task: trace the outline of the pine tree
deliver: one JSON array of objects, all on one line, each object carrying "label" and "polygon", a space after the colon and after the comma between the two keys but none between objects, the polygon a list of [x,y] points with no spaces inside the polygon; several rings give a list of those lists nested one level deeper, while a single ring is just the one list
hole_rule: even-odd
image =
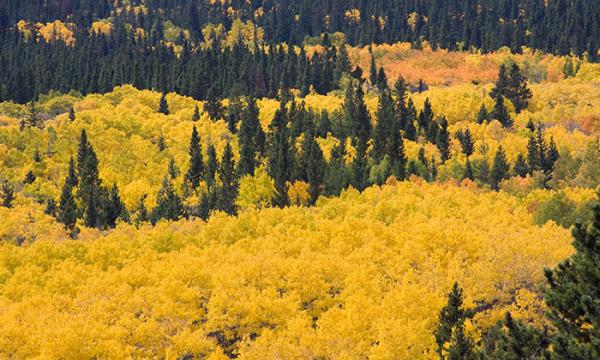
[{"label": "pine tree", "polygon": [[510,84],[508,96],[507,96],[513,104],[515,108],[515,112],[518,114],[523,110],[527,108],[529,101],[532,97],[532,91],[528,88],[527,83],[520,70],[517,64],[513,64],[510,71]]},{"label": "pine tree", "polygon": [[474,152],[474,143],[470,130],[467,128],[466,130],[459,139],[461,145],[461,149],[463,153],[467,158],[471,156]]},{"label": "pine tree", "polygon": [[329,116],[327,110],[322,110],[317,129],[317,136],[323,138],[327,138],[328,134],[331,130],[331,124],[329,118]]},{"label": "pine tree", "polygon": [[290,142],[287,125],[287,114],[284,101],[276,112],[273,120],[270,126],[271,130],[270,135],[270,140],[268,164],[268,173],[274,179],[275,189],[275,195],[273,199],[273,205],[277,207],[284,207],[289,205],[288,188],[288,182],[291,176],[293,161],[291,154]]},{"label": "pine tree", "polygon": [[495,103],[494,108],[491,115],[492,118],[498,120],[505,128],[509,128],[513,126],[513,121],[507,109],[504,104],[504,99],[501,95],[495,98]]},{"label": "pine tree", "polygon": [[316,201],[321,193],[324,179],[324,169],[325,161],[324,156],[320,147],[315,140],[312,129],[309,128],[304,135],[306,135],[302,143],[302,164],[305,168],[306,174],[306,181],[308,181],[310,198],[309,205],[314,205]]},{"label": "pine tree", "polygon": [[67,176],[66,180],[70,185],[73,188],[77,186],[79,182],[78,176],[76,171],[75,162],[73,156],[71,156],[69,162],[69,167]]},{"label": "pine tree", "polygon": [[155,223],[162,219],[174,221],[178,220],[183,214],[183,204],[181,199],[175,191],[171,182],[167,176],[165,176],[162,183],[162,186],[157,195],[157,204],[153,211],[152,217],[153,223]]},{"label": "pine tree", "polygon": [[161,113],[165,115],[169,115],[170,113],[169,106],[166,97],[166,93],[163,92],[160,99],[159,105],[158,112]]},{"label": "pine tree", "polygon": [[192,117],[192,121],[195,122],[199,121],[201,117],[200,114],[199,108],[197,104],[196,104],[194,108],[194,112]]},{"label": "pine tree", "polygon": [[464,324],[460,323],[453,330],[448,349],[448,353],[446,357],[447,360],[477,360],[478,357],[475,351],[475,345],[473,340],[465,333],[464,328]]},{"label": "pine tree", "polygon": [[221,186],[219,190],[218,208],[230,215],[235,215],[236,211],[236,207],[235,202],[237,198],[238,190],[238,183],[235,168],[235,162],[233,158],[233,152],[230,144],[227,142],[219,168],[219,177],[221,181]]},{"label": "pine tree", "polygon": [[129,217],[125,206],[120,197],[118,188],[116,184],[114,184],[110,192],[108,201],[106,221],[108,226],[112,228],[116,227],[116,223],[119,218],[125,221],[127,221]]},{"label": "pine tree", "polygon": [[499,68],[499,73],[498,78],[495,84],[495,87],[491,90],[490,95],[493,99],[497,99],[499,96],[503,96],[507,97],[510,91],[509,89],[511,85],[510,77],[509,76],[509,72],[505,64],[501,64]]},{"label": "pine tree", "polygon": [[384,89],[389,89],[388,81],[387,76],[383,67],[380,67],[377,74],[376,87],[381,91]]},{"label": "pine tree", "polygon": [[238,174],[240,177],[248,174],[253,175],[257,164],[257,156],[264,151],[264,143],[265,135],[258,118],[259,112],[255,98],[249,98],[247,101],[247,105],[243,113],[239,132],[238,136],[240,149],[240,158],[238,166]]},{"label": "pine tree", "polygon": [[487,332],[483,340],[483,350],[480,355],[481,359],[542,359],[549,358],[548,354],[546,350],[550,342],[548,334],[513,318],[510,313],[506,313],[504,320],[498,322],[497,325]]},{"label": "pine tree", "polygon": [[165,151],[167,147],[165,139],[163,134],[162,131],[159,135],[158,141],[157,142],[157,146],[160,152]]},{"label": "pine tree", "polygon": [[417,139],[417,130],[415,126],[416,114],[416,110],[412,99],[409,99],[407,103],[405,120],[404,125],[404,136],[407,140],[416,141]]},{"label": "pine tree", "polygon": [[489,120],[490,116],[484,104],[482,104],[478,113],[476,121],[478,124],[482,124]]},{"label": "pine tree", "polygon": [[80,200],[82,207],[82,211],[84,215],[84,222],[87,227],[96,227],[101,225],[99,218],[99,206],[102,201],[99,197],[101,193],[101,180],[99,179],[98,160],[92,145],[88,142],[85,130],[82,130],[80,140],[77,157],[79,183],[77,191],[77,196]]},{"label": "pine tree", "polygon": [[519,153],[515,161],[514,167],[513,168],[513,172],[515,176],[526,177],[529,171],[529,169],[527,163],[523,154]]},{"label": "pine tree", "polygon": [[57,213],[57,220],[64,225],[66,230],[73,231],[75,227],[78,215],[78,211],[73,192],[73,188],[67,176],[67,178],[63,186],[59,202],[58,212]]},{"label": "pine tree", "polygon": [[463,175],[463,179],[469,179],[473,181],[475,178],[473,168],[470,161],[468,157],[467,158],[465,164],[465,170]]},{"label": "pine tree", "polygon": [[205,176],[205,180],[210,188],[215,184],[215,177],[217,172],[219,168],[219,164],[215,147],[211,144],[210,144],[207,151],[207,156],[208,156],[206,169]]},{"label": "pine tree", "polygon": [[331,149],[330,160],[326,167],[324,192],[326,195],[337,196],[341,193],[341,191],[347,187],[349,183],[349,177],[348,170],[346,166],[346,138],[342,137],[339,142]]},{"label": "pine tree", "polygon": [[451,157],[450,151],[450,135],[448,129],[448,124],[446,118],[441,118],[439,126],[439,130],[437,131],[436,138],[436,145],[440,153],[441,159],[443,163]]},{"label": "pine tree", "polygon": [[433,122],[434,115],[432,109],[431,104],[428,98],[426,98],[423,108],[419,115],[418,120],[419,131],[424,135],[430,127]]},{"label": "pine tree", "polygon": [[359,138],[357,142],[356,149],[356,153],[352,163],[352,170],[353,178],[352,184],[357,190],[362,191],[370,185],[369,180],[369,175],[370,171],[368,161],[367,149],[368,147],[367,140],[361,139]]},{"label": "pine tree", "polygon": [[217,90],[215,86],[212,86],[209,91],[208,96],[204,104],[204,110],[208,115],[211,120],[215,121],[221,118],[223,109],[221,102],[217,95]]},{"label": "pine tree", "polygon": [[4,182],[0,190],[0,197],[2,201],[2,206],[8,208],[12,208],[13,204],[13,201],[16,199],[13,186],[8,181],[4,181]]},{"label": "pine tree", "polygon": [[370,51],[370,63],[369,80],[372,86],[376,86],[377,84],[377,68],[374,55],[371,48]]},{"label": "pine tree", "polygon": [[600,206],[598,202],[593,209],[593,220],[589,227],[577,222],[573,231],[575,253],[552,270],[546,269],[545,274],[549,286],[545,290],[545,301],[549,309],[549,317],[558,332],[553,340],[552,351],[553,359],[600,359],[600,329],[597,325],[600,321],[600,314],[598,310],[600,305],[600,245]]},{"label": "pine tree", "polygon": [[39,116],[39,111],[35,102],[34,101],[30,101],[27,105],[26,125],[31,128],[41,127],[42,125],[41,120]]},{"label": "pine tree", "polygon": [[32,171],[30,170],[29,170],[25,177],[23,181],[24,184],[32,184],[35,182],[36,178]]},{"label": "pine tree", "polygon": [[388,142],[392,135],[392,131],[395,124],[395,117],[393,105],[393,100],[390,92],[387,88],[380,91],[377,111],[376,115],[377,121],[374,132],[373,158],[378,162],[383,158]]},{"label": "pine tree", "polygon": [[499,186],[502,180],[507,179],[509,176],[510,165],[508,164],[505,153],[501,145],[500,145],[497,151],[494,159],[492,168],[491,173],[490,184],[494,190],[499,190]]},{"label": "pine tree", "polygon": [[190,143],[189,151],[190,159],[190,164],[188,170],[186,174],[186,179],[189,183],[193,189],[197,189],[203,177],[204,173],[204,166],[199,135],[195,126],[194,125],[192,132]]},{"label": "pine tree", "polygon": [[48,215],[56,217],[57,208],[55,199],[50,198],[46,200],[46,206],[44,210],[44,213]]},{"label": "pine tree", "polygon": [[391,128],[388,141],[386,148],[386,156],[389,160],[390,171],[391,175],[395,176],[398,180],[404,180],[408,177],[406,171],[407,159],[404,147],[404,141],[400,131],[400,125],[398,121],[394,121],[391,125]]},{"label": "pine tree", "polygon": [[170,179],[175,180],[179,175],[179,169],[176,164],[174,159],[172,158],[169,159],[168,170],[168,174],[170,178]]},{"label": "pine tree", "polygon": [[[455,282],[448,296],[448,304],[441,309],[438,318],[438,325],[434,332],[434,334],[437,346],[437,352],[441,359],[449,359],[450,357],[445,348],[446,344],[451,342],[457,344],[455,352],[461,350],[462,339],[453,339],[453,335],[459,335],[465,321],[473,316],[473,311],[463,308],[463,291],[456,282]],[[458,360],[459,358],[454,358]]]},{"label": "pine tree", "polygon": [[69,114],[68,116],[70,121],[72,122],[76,120],[76,116],[75,111],[73,106],[71,106],[69,110]]},{"label": "pine tree", "polygon": [[351,69],[351,64],[347,50],[345,44],[343,44],[338,47],[337,52],[334,74],[335,79],[338,80],[342,77],[344,73],[350,73]]}]

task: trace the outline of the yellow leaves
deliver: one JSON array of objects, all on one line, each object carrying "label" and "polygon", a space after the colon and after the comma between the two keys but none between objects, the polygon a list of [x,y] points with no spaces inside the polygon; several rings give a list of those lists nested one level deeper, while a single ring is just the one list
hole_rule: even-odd
[{"label": "yellow leaves", "polygon": [[112,31],[112,25],[110,22],[106,21],[94,21],[92,24],[90,29],[93,33],[98,34],[109,35]]},{"label": "yellow leaves", "polygon": [[361,18],[361,14],[359,9],[353,9],[349,10],[346,10],[346,13],[345,11],[344,16],[349,23],[352,23],[357,24],[360,22]]},{"label": "yellow leaves", "polygon": [[236,203],[240,208],[242,210],[266,208],[270,206],[275,193],[273,180],[268,175],[264,167],[261,167],[257,169],[256,168],[254,176],[248,175],[244,176],[240,180],[239,194]]},{"label": "yellow leaves", "polygon": [[309,186],[306,182],[302,181],[296,181],[289,184],[288,195],[290,200],[290,204],[293,205],[300,206],[307,205],[310,199],[310,195],[308,191]]}]

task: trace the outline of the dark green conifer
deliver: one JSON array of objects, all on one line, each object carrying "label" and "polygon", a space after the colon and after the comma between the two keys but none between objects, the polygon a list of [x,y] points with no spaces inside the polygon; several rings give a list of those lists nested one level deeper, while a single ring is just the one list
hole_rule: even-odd
[{"label": "dark green conifer", "polygon": [[59,204],[57,215],[57,220],[64,225],[66,230],[73,231],[75,227],[78,215],[78,211],[73,192],[73,188],[67,177],[63,186],[60,199]]},{"label": "dark green conifer", "polygon": [[515,176],[526,177],[529,171],[529,169],[527,163],[523,154],[519,153],[515,161],[515,163],[513,168],[513,172]]},{"label": "dark green conifer", "polygon": [[448,125],[447,121],[444,117],[440,119],[438,130],[436,135],[435,142],[437,147],[440,152],[440,156],[443,163],[451,157],[450,151],[450,135],[448,129]]},{"label": "dark green conifer", "polygon": [[470,130],[467,128],[460,138],[461,149],[463,153],[467,158],[471,156],[474,152],[474,143]]},{"label": "dark green conifer", "polygon": [[153,211],[152,217],[153,223],[155,223],[162,219],[174,221],[180,219],[183,214],[183,204],[181,199],[175,191],[171,182],[167,176],[165,176],[162,183],[162,186],[157,195],[157,204]]},{"label": "dark green conifer", "polygon": [[189,149],[190,161],[188,170],[186,174],[186,179],[193,189],[197,189],[203,177],[204,173],[204,166],[199,135],[195,126],[194,125],[192,132]]},{"label": "dark green conifer", "polygon": [[165,115],[169,115],[170,113],[169,106],[166,97],[166,93],[163,92],[160,99],[159,104],[158,112],[163,114]]},{"label": "dark green conifer", "polygon": [[0,198],[2,201],[2,206],[8,208],[12,208],[13,202],[16,198],[12,184],[7,181],[4,181],[0,190]]},{"label": "dark green conifer", "polygon": [[24,184],[32,184],[35,182],[36,178],[32,171],[30,170],[29,170],[25,177],[23,181]]},{"label": "dark green conifer", "polygon": [[69,115],[68,115],[70,122],[75,121],[76,117],[76,114],[73,106],[71,106],[69,110]]},{"label": "dark green conifer", "polygon": [[235,162],[233,158],[233,152],[230,144],[227,142],[221,161],[219,168],[219,177],[221,181],[221,186],[219,190],[218,208],[230,215],[235,215],[236,211],[236,207],[235,202],[237,198],[238,190],[238,183],[236,175],[236,171]]},{"label": "dark green conifer", "polygon": [[478,124],[482,124],[489,120],[490,116],[490,115],[487,110],[487,109],[484,104],[482,104],[478,113],[478,115],[476,121]]},{"label": "dark green conifer", "polygon": [[513,124],[513,120],[510,115],[504,103],[504,99],[501,95],[495,98],[495,104],[491,116],[492,118],[497,120],[506,128],[510,128]]},{"label": "dark green conifer", "polygon": [[197,104],[196,104],[194,108],[194,112],[192,116],[192,121],[195,122],[199,121],[201,117],[200,114],[199,108]]},{"label": "dark green conifer", "polygon": [[498,149],[494,158],[493,164],[490,176],[490,184],[494,190],[499,190],[499,186],[502,180],[507,179],[509,176],[510,166],[508,162],[504,151],[501,144]]},{"label": "dark green conifer", "polygon": [[[456,281],[448,295],[448,304],[441,309],[438,318],[438,325],[434,332],[437,348],[437,352],[441,359],[449,359],[449,355],[445,347],[447,343],[455,343],[456,351],[460,352],[463,339],[457,338],[453,339],[453,335],[460,335],[465,320],[471,318],[473,315],[472,311],[463,307],[463,292]],[[457,360],[461,358],[454,358]]]}]

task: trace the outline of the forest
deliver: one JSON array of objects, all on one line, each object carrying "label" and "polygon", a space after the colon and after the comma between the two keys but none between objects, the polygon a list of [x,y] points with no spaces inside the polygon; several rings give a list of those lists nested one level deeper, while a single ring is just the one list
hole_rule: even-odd
[{"label": "forest", "polygon": [[0,358],[89,359],[266,359],[594,359],[600,357],[600,271],[600,122],[599,5],[588,0],[346,1],[178,1],[7,0],[0,8]]}]

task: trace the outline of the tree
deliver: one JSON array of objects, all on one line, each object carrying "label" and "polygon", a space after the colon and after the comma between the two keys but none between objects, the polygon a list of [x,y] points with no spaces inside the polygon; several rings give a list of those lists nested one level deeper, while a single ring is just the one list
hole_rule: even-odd
[{"label": "tree", "polygon": [[183,213],[183,204],[181,199],[175,191],[171,182],[167,176],[165,176],[162,183],[162,186],[157,195],[157,202],[152,214],[152,221],[155,223],[162,219],[174,221],[179,219]]},{"label": "tree", "polygon": [[78,185],[79,181],[78,176],[76,170],[75,162],[73,156],[71,156],[69,162],[68,174],[67,175],[66,182],[68,182],[72,188],[76,187]]},{"label": "tree", "polygon": [[192,132],[190,143],[189,152],[190,158],[190,162],[188,170],[186,174],[186,179],[189,183],[193,189],[197,189],[203,177],[204,173],[204,166],[199,135],[197,130],[194,125]]},{"label": "tree", "polygon": [[495,98],[495,104],[491,116],[494,119],[498,120],[505,128],[509,128],[513,126],[513,121],[504,103],[504,97],[500,95]]},{"label": "tree", "polygon": [[478,124],[482,124],[489,120],[490,116],[484,104],[482,104],[478,113],[476,121]]},{"label": "tree", "polygon": [[248,98],[246,107],[243,112],[240,128],[238,136],[240,149],[240,159],[238,165],[238,175],[241,177],[247,174],[253,175],[258,163],[258,155],[264,152],[265,135],[259,120],[259,111],[255,98]]},{"label": "tree", "polygon": [[[450,359],[449,355],[445,347],[446,344],[452,342],[455,349],[453,353],[464,351],[464,337],[463,327],[464,321],[472,317],[473,315],[472,311],[463,307],[463,291],[455,281],[451,290],[448,294],[448,300],[447,305],[442,308],[438,317],[438,325],[434,332],[437,348],[437,352],[441,359]],[[453,359],[460,359],[460,357],[453,357]]]},{"label": "tree", "polygon": [[39,117],[39,111],[35,102],[34,101],[30,101],[27,105],[26,125],[31,128],[41,127],[42,123],[41,124],[41,120]]},{"label": "tree", "polygon": [[282,207],[289,205],[288,188],[288,182],[291,176],[293,160],[292,156],[287,124],[287,114],[284,101],[276,112],[270,127],[270,141],[268,163],[268,173],[274,179],[275,187],[275,195],[273,199],[273,206]]},{"label": "tree", "polygon": [[65,229],[71,231],[75,229],[76,222],[78,217],[78,212],[77,207],[73,193],[73,188],[71,183],[67,177],[63,186],[60,198],[57,216],[57,220],[64,225]]},{"label": "tree", "polygon": [[372,86],[376,86],[377,84],[377,68],[374,55],[372,49],[372,48],[369,49],[370,53],[370,65],[369,76],[369,80]]},{"label": "tree", "polygon": [[550,341],[548,334],[513,318],[510,313],[506,313],[505,318],[497,323],[492,329],[487,332],[483,340],[483,349],[480,355],[484,359],[541,359],[548,358],[546,351]]},{"label": "tree", "polygon": [[194,108],[194,112],[192,117],[192,121],[195,122],[199,121],[201,116],[200,117],[200,113],[198,105],[196,104]]},{"label": "tree", "polygon": [[467,158],[465,164],[465,170],[463,175],[463,179],[466,179],[475,180],[475,178],[473,168],[470,161],[468,157]]},{"label": "tree", "polygon": [[513,168],[513,172],[515,176],[526,177],[529,171],[529,169],[524,156],[522,155],[524,154],[519,153],[515,161]]},{"label": "tree", "polygon": [[464,324],[460,323],[453,330],[448,349],[448,353],[445,359],[452,360],[474,360],[478,359],[478,358],[474,349],[475,347],[474,341],[465,333],[464,328]]},{"label": "tree", "polygon": [[412,99],[409,99],[407,103],[406,110],[406,114],[404,120],[404,138],[413,141],[417,141],[417,130],[415,126],[416,114],[416,109]]},{"label": "tree", "polygon": [[500,145],[493,160],[493,164],[491,172],[491,176],[490,180],[492,188],[495,190],[499,190],[499,186],[502,180],[507,179],[509,176],[510,165],[508,164],[505,153],[501,145]]},{"label": "tree", "polygon": [[368,147],[367,140],[359,139],[356,146],[356,153],[353,160],[352,165],[352,172],[353,178],[351,183],[357,190],[362,191],[369,186],[369,175],[370,171],[369,167],[367,151]]},{"label": "tree", "polygon": [[494,100],[500,96],[504,96],[508,97],[509,91],[511,84],[507,67],[505,64],[501,64],[499,68],[499,73],[498,78],[495,84],[495,87],[490,91],[490,95]]},{"label": "tree", "polygon": [[216,174],[219,169],[219,163],[217,158],[217,154],[214,145],[210,144],[207,151],[208,160],[207,158],[206,170],[204,179],[210,188],[215,184],[215,178]]},{"label": "tree", "polygon": [[235,166],[235,162],[233,158],[233,152],[230,144],[227,142],[222,158],[219,169],[219,177],[221,181],[221,185],[219,193],[219,200],[218,208],[230,215],[235,215],[236,209],[235,201],[238,194],[239,184],[236,175]]},{"label": "tree", "polygon": [[474,152],[474,143],[470,130],[467,128],[466,130],[459,139],[461,145],[461,149],[463,153],[467,158],[471,156]]},{"label": "tree", "polygon": [[418,121],[419,131],[424,135],[430,127],[433,122],[434,116],[431,104],[428,97],[426,98],[423,109],[419,114]]},{"label": "tree", "polygon": [[8,208],[12,208],[13,202],[16,199],[13,186],[8,181],[4,181],[4,182],[0,190],[0,197],[2,201],[2,206]]},{"label": "tree", "polygon": [[30,170],[29,170],[25,177],[23,181],[24,184],[32,184],[35,182],[36,178],[32,171]]},{"label": "tree", "polygon": [[158,141],[157,142],[157,146],[160,152],[165,151],[167,147],[165,139],[163,134],[162,131],[159,135]]},{"label": "tree", "polygon": [[160,99],[159,104],[158,112],[163,114],[165,115],[169,115],[170,113],[169,106],[166,97],[166,93],[163,92]]},{"label": "tree", "polygon": [[315,139],[312,129],[310,128],[304,133],[305,137],[302,143],[302,160],[301,158],[302,165],[305,169],[306,173],[306,180],[308,183],[309,187],[308,191],[310,195],[309,205],[314,205],[316,201],[321,193],[324,179],[324,170],[325,160],[321,149]]},{"label": "tree", "polygon": [[442,162],[444,162],[449,159],[451,155],[450,152],[450,135],[448,129],[448,124],[446,118],[441,118],[439,125],[439,129],[436,135],[436,145],[439,149]]},{"label": "tree", "polygon": [[126,208],[120,197],[118,188],[116,182],[111,189],[109,196],[107,210],[106,221],[108,226],[112,228],[116,227],[116,223],[119,218],[126,221],[128,220],[129,216]]},{"label": "tree", "polygon": [[204,109],[208,115],[211,120],[215,121],[220,118],[221,118],[223,109],[221,102],[217,95],[217,90],[215,86],[212,86],[209,91],[208,96],[204,104]]},{"label": "tree", "polygon": [[396,120],[394,112],[394,104],[389,89],[384,89],[380,91],[377,111],[376,115],[377,121],[374,132],[373,158],[378,162],[382,159],[386,150],[387,144],[392,135],[392,131]]},{"label": "tree", "polygon": [[528,88],[526,80],[522,74],[518,65],[517,64],[513,64],[510,70],[510,84],[509,91],[507,96],[513,104],[515,108],[515,112],[518,114],[523,110],[527,108],[529,101],[533,96],[531,90]]},{"label": "tree", "polygon": [[76,117],[75,111],[73,106],[71,106],[69,110],[69,115],[68,115],[70,122],[75,121]]},{"label": "tree", "polygon": [[545,293],[545,301],[549,308],[548,316],[558,332],[553,341],[553,359],[593,359],[600,358],[600,328],[596,325],[600,324],[600,272],[600,208],[600,204],[596,203],[593,210],[593,220],[589,227],[577,222],[573,231],[575,254],[551,270],[546,268],[545,273],[548,284]]}]

